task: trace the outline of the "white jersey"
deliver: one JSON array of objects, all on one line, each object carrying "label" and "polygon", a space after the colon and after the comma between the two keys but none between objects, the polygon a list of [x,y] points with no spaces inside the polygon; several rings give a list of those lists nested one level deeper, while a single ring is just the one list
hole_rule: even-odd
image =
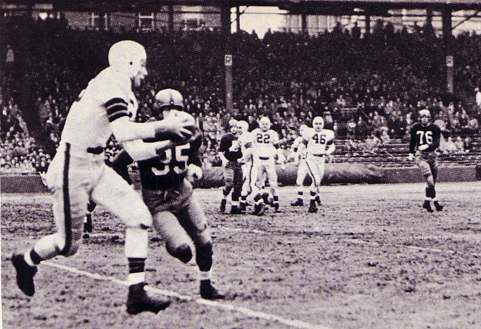
[{"label": "white jersey", "polygon": [[[110,67],[101,72],[89,82],[87,88],[82,91],[78,98],[72,105],[69,111],[62,134],[62,141],[79,148],[98,147],[98,146],[105,147],[107,142],[113,131],[110,123],[123,116],[131,116],[125,106],[130,103],[129,99],[133,94],[131,91],[131,80],[124,75],[120,75]],[[124,106],[115,106],[121,104]]]},{"label": "white jersey", "polygon": [[251,132],[253,139],[253,143],[254,147],[253,149],[253,153],[255,157],[273,158],[277,154],[277,150],[279,141],[279,137],[277,132],[271,129],[265,132],[260,129],[261,128],[257,128]]},{"label": "white jersey", "polygon": [[253,137],[251,133],[246,131],[241,134],[238,139],[239,144],[241,148],[243,155],[243,161],[246,162],[250,161],[252,158],[252,156],[245,156],[252,151],[253,143]]},{"label": "white jersey", "polygon": [[317,132],[313,129],[306,131],[303,137],[305,145],[307,143],[306,149],[308,156],[309,154],[316,155],[325,155],[328,147],[333,142],[334,138],[334,131],[327,129],[323,129],[319,132]]}]

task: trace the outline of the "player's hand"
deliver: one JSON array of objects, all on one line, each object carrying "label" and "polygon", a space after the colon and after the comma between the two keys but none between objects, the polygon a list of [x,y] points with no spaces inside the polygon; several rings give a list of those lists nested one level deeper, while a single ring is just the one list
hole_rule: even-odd
[{"label": "player's hand", "polygon": [[192,116],[188,115],[177,115],[173,116],[169,116],[169,120],[157,121],[155,128],[156,138],[162,140],[166,139],[170,139],[174,141],[174,142],[185,141],[189,139],[193,136],[195,125],[195,121]]},{"label": "player's hand", "polygon": [[410,160],[408,161],[413,161],[414,159],[414,154],[413,153],[409,153],[408,159]]},{"label": "player's hand", "polygon": [[429,146],[428,144],[422,144],[424,145],[420,145],[418,148],[418,150],[422,151],[426,150]]},{"label": "player's hand", "polygon": [[202,169],[198,166],[193,164],[189,164],[188,167],[187,175],[187,179],[192,183],[194,184],[195,183],[202,178],[203,174],[203,173]]}]

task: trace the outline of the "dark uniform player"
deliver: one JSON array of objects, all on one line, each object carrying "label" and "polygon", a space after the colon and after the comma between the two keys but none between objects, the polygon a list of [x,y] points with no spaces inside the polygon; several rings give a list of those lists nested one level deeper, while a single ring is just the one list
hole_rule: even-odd
[{"label": "dark uniform player", "polygon": [[413,158],[426,179],[427,185],[425,193],[426,198],[422,206],[429,212],[433,212],[431,205],[432,200],[437,211],[440,211],[444,208],[439,203],[436,197],[435,185],[438,172],[438,164],[436,151],[440,144],[441,132],[440,128],[436,125],[430,122],[431,116],[429,110],[425,109],[419,111],[419,122],[414,124],[411,129],[411,136],[410,143],[409,158],[412,162]]},{"label": "dark uniform player", "polygon": [[[193,195],[193,184],[202,177],[201,161],[198,155],[198,151],[202,143],[202,137],[200,131],[196,130],[195,135],[187,142],[174,142],[170,140],[158,141],[137,141],[124,143],[125,150],[120,153],[114,161],[113,167],[124,177],[128,176],[125,166],[125,160],[129,158],[126,152],[132,157],[127,163],[136,160],[139,168],[143,199],[152,214],[154,227],[166,242],[166,248],[169,254],[185,263],[189,262],[193,255],[190,245],[192,241],[195,247],[196,262],[198,266],[200,279],[200,294],[203,299],[224,299],[224,294],[216,289],[211,282],[211,273],[213,250],[211,234],[207,219],[201,206]],[[163,89],[156,94],[156,105],[162,113],[164,120],[168,120],[172,116],[190,115],[184,112],[177,112],[183,110],[183,97],[178,91],[171,89]]]},{"label": "dark uniform player", "polygon": [[238,140],[238,138],[240,131],[238,127],[238,122],[234,120],[229,121],[230,132],[225,135],[221,138],[218,150],[220,158],[222,159],[222,164],[224,171],[224,179],[225,185],[222,191],[223,195],[221,200],[220,211],[222,214],[225,210],[226,206],[226,198],[232,190],[231,200],[232,198],[231,210],[231,214],[242,214],[243,212],[239,206],[239,199],[241,195],[243,182],[243,178],[241,158],[243,157],[241,146]]}]

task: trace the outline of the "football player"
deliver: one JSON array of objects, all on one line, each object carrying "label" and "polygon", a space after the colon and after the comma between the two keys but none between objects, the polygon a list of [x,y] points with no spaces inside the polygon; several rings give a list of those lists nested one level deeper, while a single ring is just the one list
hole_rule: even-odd
[{"label": "football player", "polygon": [[225,185],[222,191],[222,196],[220,208],[220,212],[224,213],[226,207],[227,197],[232,191],[231,200],[231,214],[242,214],[243,212],[239,207],[239,199],[241,195],[243,181],[243,177],[241,165],[242,157],[243,156],[241,146],[238,139],[240,132],[237,121],[233,119],[229,121],[230,132],[222,136],[219,144],[218,153],[222,161],[222,165],[224,173],[224,181]]},{"label": "football player", "polygon": [[306,165],[310,176],[313,182],[310,189],[310,205],[308,211],[314,213],[318,211],[317,203],[320,204],[319,188],[324,175],[325,167],[325,156],[332,154],[335,150],[334,137],[334,132],[328,129],[324,129],[324,119],[320,116],[318,116],[313,119],[313,128],[305,133],[303,137],[303,141],[300,147],[300,152],[306,152]]},{"label": "football player", "polygon": [[243,177],[243,183],[241,193],[240,209],[244,212],[247,206],[247,197],[252,191],[252,170],[253,166],[252,157],[252,147],[253,143],[252,134],[248,131],[249,125],[246,121],[238,121],[238,128],[240,132],[240,135],[238,139],[241,147],[242,154],[241,165]]},{"label": "football player", "polygon": [[276,212],[279,212],[279,201],[277,193],[278,180],[276,169],[276,162],[279,157],[280,150],[278,133],[271,129],[271,120],[267,117],[262,117],[259,121],[259,128],[254,129],[251,133],[253,140],[253,178],[255,182],[255,192],[253,192],[254,197],[255,207],[253,214],[261,215],[265,212],[266,202],[262,192],[266,179],[268,180],[271,194],[273,199],[272,203]]},{"label": "football player", "polygon": [[167,307],[171,301],[149,296],[144,289],[145,283],[145,262],[148,250],[148,229],[152,224],[152,216],[139,194],[112,169],[105,164],[104,148],[112,132],[118,141],[124,141],[161,136],[168,137],[175,136],[180,139],[191,138],[192,132],[188,129],[193,123],[184,119],[146,123],[134,123],[129,120],[128,103],[132,85],[139,86],[147,74],[146,65],[146,52],[143,46],[134,41],[126,40],[114,44],[109,50],[108,57],[109,66],[92,79],[70,108],[57,152],[49,167],[45,177],[47,185],[53,193],[53,211],[57,232],[43,237],[24,253],[14,252],[11,259],[16,271],[17,286],[28,296],[33,296],[35,292],[34,277],[37,271],[37,265],[58,255],[70,256],[76,253],[82,241],[83,221],[86,215],[87,203],[92,200],[123,220],[126,226],[125,251],[129,263],[127,309],[128,314],[135,314],[145,311],[157,313]]},{"label": "football player", "polygon": [[291,202],[291,206],[303,206],[303,196],[304,192],[303,187],[304,181],[308,173],[307,167],[305,159],[305,152],[301,153],[299,151],[303,140],[303,136],[307,133],[310,128],[306,125],[301,125],[299,129],[299,135],[294,141],[291,147],[291,153],[289,156],[289,160],[294,160],[296,165],[298,166],[296,179],[297,193],[297,198],[295,202]]},{"label": "football player", "polygon": [[[200,277],[200,296],[205,299],[222,299],[226,296],[213,286],[211,280],[211,269],[213,261],[213,249],[210,228],[203,209],[193,194],[193,186],[202,176],[201,162],[198,152],[202,142],[202,136],[199,129],[195,128],[193,137],[189,140],[137,140],[124,143],[124,149],[114,161],[114,168],[121,168],[134,161],[138,164],[142,189],[142,196],[153,217],[153,224],[156,230],[165,240],[167,250],[169,254],[185,263],[189,262],[194,256],[190,246],[192,241],[195,247],[195,255]],[[175,116],[194,117],[183,111],[184,104],[182,95],[175,89],[165,89],[158,92],[155,97],[156,105],[165,121],[175,120]]]},{"label": "football player", "polygon": [[425,190],[425,200],[422,206],[425,209],[429,212],[433,212],[431,205],[432,200],[437,211],[441,211],[444,207],[438,202],[436,194],[435,187],[438,171],[438,164],[436,151],[440,145],[441,131],[439,127],[433,123],[431,123],[431,116],[430,111],[426,109],[423,109],[418,112],[419,121],[412,126],[410,134],[409,158],[410,162],[414,160],[426,180],[427,186]]}]

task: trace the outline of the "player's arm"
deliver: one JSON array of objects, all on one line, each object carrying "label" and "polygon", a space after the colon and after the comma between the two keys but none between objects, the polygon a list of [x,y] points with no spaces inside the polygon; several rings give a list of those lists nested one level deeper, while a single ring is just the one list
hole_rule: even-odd
[{"label": "player's arm", "polygon": [[111,167],[125,180],[131,185],[132,185],[132,181],[128,172],[128,166],[134,162],[132,158],[125,149],[124,149],[116,155],[114,159],[111,164]]},{"label": "player's arm", "polygon": [[189,165],[191,164],[195,165],[199,167],[202,167],[202,161],[200,151],[200,149],[203,143],[203,137],[202,132],[198,129],[197,129],[194,136],[191,139],[189,143],[190,143],[190,148],[189,157],[187,162]]},{"label": "player's arm", "polygon": [[151,142],[147,143],[140,139],[136,139],[138,140],[133,140],[124,142],[123,145],[124,148],[132,158],[136,161],[140,161],[150,159],[157,156],[160,153],[176,145],[172,140],[164,140],[155,142]]},{"label": "player's arm", "polygon": [[248,141],[244,146],[242,161],[245,163],[246,162],[251,158],[252,158],[253,153],[252,142],[250,141]]},{"label": "player's arm", "polygon": [[223,136],[220,141],[218,149],[218,153],[219,157],[221,160],[222,166],[225,167],[228,163],[228,161],[224,154],[227,150],[228,151],[229,146],[228,143],[228,139],[224,136]]},{"label": "player's arm", "polygon": [[410,132],[411,137],[410,138],[409,153],[414,154],[416,149],[417,141],[417,132],[414,126],[413,127],[411,130],[411,134]]},{"label": "player's arm", "polygon": [[410,135],[411,135],[410,139],[409,150],[409,154],[408,156],[411,161],[414,159],[415,150],[417,143],[417,135],[416,130],[413,125],[413,127],[411,129]]},{"label": "player's arm", "polygon": [[187,139],[191,137],[193,133],[188,129],[195,126],[195,122],[184,116],[180,117],[175,117],[167,122],[165,120],[143,123],[138,123],[130,121],[129,117],[130,113],[128,109],[128,104],[123,98],[114,98],[104,103],[112,130],[116,138],[119,142],[123,142],[132,140],[149,138],[166,139],[176,138],[181,139]]},{"label": "player's arm", "polygon": [[334,143],[334,140],[332,139],[326,143],[327,148],[328,147],[326,151],[326,154],[330,155],[334,152],[336,147]]}]

